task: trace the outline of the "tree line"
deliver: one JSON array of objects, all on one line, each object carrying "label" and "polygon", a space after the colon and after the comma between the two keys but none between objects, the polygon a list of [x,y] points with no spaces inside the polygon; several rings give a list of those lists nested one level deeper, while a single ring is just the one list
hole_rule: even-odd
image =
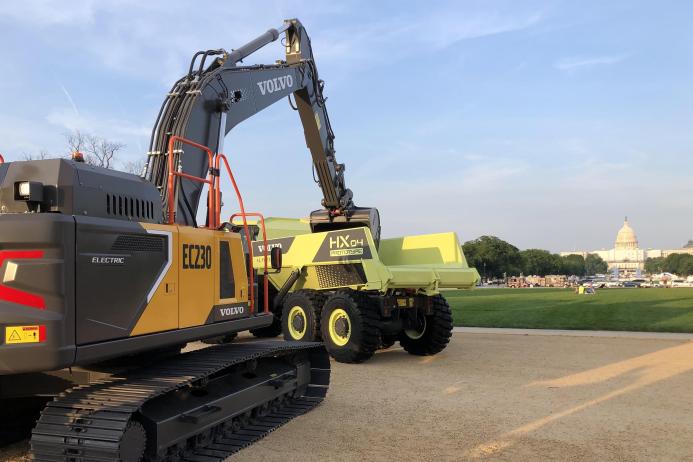
[{"label": "tree line", "polygon": [[588,276],[607,273],[608,264],[597,254],[588,254],[586,258],[581,255],[573,255],[563,256],[540,249],[531,249],[521,250],[509,243],[495,236],[482,236],[477,239],[465,242],[462,247],[469,265],[476,268],[483,278],[498,278],[523,274],[545,276],[551,274],[560,274],[580,276]]},{"label": "tree line", "polygon": [[648,258],[645,262],[645,271],[649,273],[659,273],[666,272],[675,274],[684,277],[693,275],[693,255],[687,254],[680,254],[674,253],[664,257]]},{"label": "tree line", "polygon": [[135,161],[120,162],[119,153],[127,146],[122,143],[104,138],[78,130],[74,130],[64,134],[68,151],[66,154],[51,155],[45,150],[41,150],[37,154],[23,153],[24,160],[39,160],[65,157],[70,158],[75,151],[82,153],[85,163],[99,167],[110,168],[136,174],[141,174],[145,163],[143,159]]}]

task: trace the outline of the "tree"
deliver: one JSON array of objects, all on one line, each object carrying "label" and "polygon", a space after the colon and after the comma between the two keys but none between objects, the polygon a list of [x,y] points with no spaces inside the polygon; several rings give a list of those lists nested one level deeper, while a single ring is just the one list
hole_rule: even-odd
[{"label": "tree", "polygon": [[686,277],[693,274],[693,255],[687,254],[681,254],[675,253],[667,256],[662,263],[662,271],[669,272],[684,277]]},{"label": "tree", "polygon": [[576,276],[585,276],[585,258],[581,255],[573,254],[561,257],[562,261],[562,273],[569,276],[573,275]]},{"label": "tree", "polygon": [[605,274],[608,270],[608,264],[597,254],[588,254],[585,260],[585,274],[588,275]]},{"label": "tree", "polygon": [[646,259],[644,267],[645,271],[650,274],[655,274],[664,272],[664,265],[665,257],[651,257]]},{"label": "tree", "polygon": [[548,251],[540,249],[527,249],[520,252],[522,259],[522,266],[524,274],[533,275],[545,276],[548,274],[555,274],[560,272],[561,266],[561,260],[559,256]]},{"label": "tree", "polygon": [[121,170],[125,172],[138,175],[142,175],[146,163],[144,159],[139,159],[132,161],[128,161],[122,164]]},{"label": "tree", "polygon": [[36,160],[42,160],[51,158],[51,157],[46,150],[42,150],[37,154],[33,154],[25,152],[23,154],[23,160],[27,161]]},{"label": "tree", "polygon": [[520,273],[522,266],[522,258],[518,249],[514,246],[494,236],[482,236],[474,240],[463,243],[463,250],[469,264],[477,269],[484,276],[497,278],[502,277],[505,273],[508,275],[515,275]]},{"label": "tree", "polygon": [[693,255],[689,255],[687,254],[680,260],[677,274],[683,277],[687,277],[693,274]]},{"label": "tree", "polygon": [[118,152],[126,146],[123,143],[115,142],[90,134],[86,134],[78,130],[64,134],[71,151],[70,154],[76,151],[82,152],[85,156],[85,162],[88,164],[106,168],[110,168]]}]

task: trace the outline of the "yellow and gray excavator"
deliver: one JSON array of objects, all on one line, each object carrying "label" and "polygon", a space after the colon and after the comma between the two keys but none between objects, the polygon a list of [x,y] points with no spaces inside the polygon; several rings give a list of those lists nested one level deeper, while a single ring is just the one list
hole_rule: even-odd
[{"label": "yellow and gray excavator", "polygon": [[[142,177],[86,164],[81,156],[0,164],[0,431],[5,438],[22,437],[21,423],[32,425],[30,448],[34,460],[57,461],[222,460],[318,404],[326,396],[330,375],[329,353],[341,362],[360,362],[397,340],[412,354],[427,355],[442,352],[451,337],[452,315],[440,289],[472,287],[479,275],[467,266],[455,233],[380,239],[380,216],[375,208],[357,207],[344,180],[344,166],[336,161],[333,134],[309,38],[300,21],[293,19],[232,51],[209,49],[194,54],[187,72],[169,91],[154,125],[145,173]],[[246,210],[224,148],[224,138],[237,124],[286,97],[300,115],[316,178],[323,193],[322,208],[311,213],[308,220],[265,220],[261,213]],[[285,59],[270,65],[242,65],[242,60],[284,35]],[[222,220],[221,178],[228,175],[239,212]],[[236,333],[248,330],[258,337],[273,337],[282,332],[289,341],[257,340],[229,343]],[[220,344],[181,353],[183,345],[200,340]],[[198,214],[198,205],[204,197],[207,212]]]},{"label": "yellow and gray excavator", "polygon": [[[22,419],[33,419],[28,401],[47,400],[34,423],[30,443],[32,459],[50,461],[222,460],[319,403],[326,396],[330,372],[329,357],[320,343],[256,341],[217,345],[182,353],[181,348],[189,342],[230,336],[249,329],[260,335],[276,322],[269,306],[267,273],[281,270],[281,249],[253,255],[248,217],[223,147],[224,137],[236,124],[293,93],[322,188],[330,191],[322,212],[350,225],[374,213],[354,208],[332,148],[332,135],[308,35],[299,20],[287,20],[279,29],[272,29],[235,51],[207,50],[195,53],[187,73],[170,89],[154,126],[145,177],[87,165],[80,157],[4,163],[0,167],[0,404],[4,436],[16,429]],[[285,34],[286,60],[270,65],[241,66],[242,59]],[[240,226],[221,219],[220,177],[226,173],[231,178],[239,208]],[[204,190],[207,202],[206,223],[197,224],[197,209]],[[255,271],[251,262],[260,255],[266,263],[262,275]]]}]

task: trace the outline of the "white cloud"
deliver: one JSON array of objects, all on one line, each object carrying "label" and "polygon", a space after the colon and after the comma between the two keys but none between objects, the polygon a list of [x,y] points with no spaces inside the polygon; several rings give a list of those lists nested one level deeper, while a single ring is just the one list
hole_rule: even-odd
[{"label": "white cloud", "polygon": [[496,13],[483,13],[469,15],[463,14],[458,15],[447,12],[436,12],[417,25],[415,32],[419,33],[422,41],[427,42],[438,48],[446,47],[463,40],[479,38],[518,31],[527,29],[536,25],[543,19],[543,15],[540,11],[522,15],[503,15]]},{"label": "white cloud", "polygon": [[[323,7],[317,11],[309,3],[278,1],[266,3],[259,15],[257,5],[237,3],[230,9],[211,14],[204,4],[192,9],[189,4],[159,0],[140,2],[133,0],[76,0],[72,2],[45,0],[24,0],[20,2],[10,2],[0,8],[0,16],[40,27],[52,27],[51,44],[88,53],[94,56],[110,69],[169,85],[181,75],[186,63],[194,51],[214,47],[232,48],[250,40],[270,27],[276,27],[284,17],[299,14],[312,37],[320,62],[344,65],[371,63],[403,58],[433,49],[441,49],[462,41],[527,29],[543,21],[542,11],[502,13],[489,8],[469,8],[453,4],[423,9],[425,13],[415,18],[395,15],[368,21],[365,14],[358,23],[335,20],[346,15],[345,6]],[[257,53],[261,62],[272,62],[282,54],[281,46]],[[190,27],[172,27],[183,19]]]},{"label": "white cloud", "polygon": [[53,125],[69,131],[74,130],[79,130],[94,133],[98,135],[106,137],[131,136],[149,136],[151,133],[151,127],[135,124],[131,122],[114,118],[107,116],[100,116],[88,113],[81,114],[74,111],[73,108],[59,108],[51,111],[46,117],[47,122]]},{"label": "white cloud", "polygon": [[629,57],[628,53],[618,55],[609,55],[586,57],[570,57],[559,59],[554,63],[554,67],[559,70],[569,72],[601,66],[617,64],[623,61]]},{"label": "white cloud", "polygon": [[541,11],[516,14],[504,14],[483,10],[477,11],[467,8],[461,8],[454,3],[452,10],[448,9],[433,8],[423,15],[416,18],[393,17],[355,26],[351,23],[346,27],[337,27],[318,33],[319,40],[315,41],[320,58],[338,62],[354,63],[354,61],[371,63],[398,60],[408,56],[415,60],[419,53],[446,48],[462,41],[525,30],[538,24],[545,18]]},{"label": "white cloud", "polygon": [[79,111],[75,102],[71,95],[68,91],[65,86],[61,84],[60,86],[67,99],[73,110],[76,116],[79,117]]}]

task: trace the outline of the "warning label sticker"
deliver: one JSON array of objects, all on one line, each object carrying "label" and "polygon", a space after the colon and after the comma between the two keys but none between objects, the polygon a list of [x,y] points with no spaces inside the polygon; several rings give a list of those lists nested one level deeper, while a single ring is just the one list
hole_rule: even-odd
[{"label": "warning label sticker", "polygon": [[14,326],[5,328],[5,344],[38,343],[41,341],[41,330],[39,325],[35,325],[33,326]]}]

